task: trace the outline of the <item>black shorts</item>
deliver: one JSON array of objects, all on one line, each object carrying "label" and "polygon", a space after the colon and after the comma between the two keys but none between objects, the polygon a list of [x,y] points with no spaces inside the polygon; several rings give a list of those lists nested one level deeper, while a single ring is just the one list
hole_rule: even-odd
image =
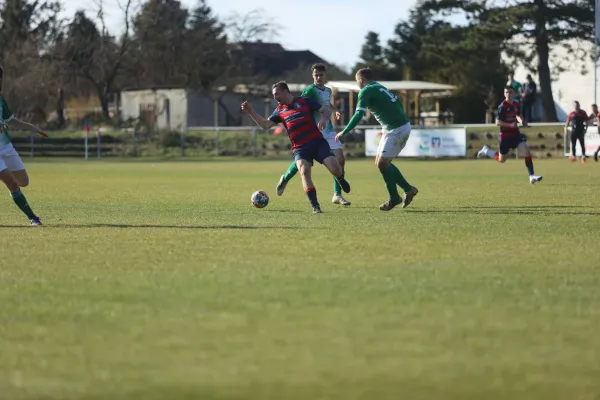
[{"label": "black shorts", "polygon": [[302,159],[307,161],[313,164],[314,160],[322,164],[325,159],[329,157],[334,155],[327,141],[323,138],[312,141],[295,149],[293,153],[295,161]]},{"label": "black shorts", "polygon": [[585,131],[583,130],[581,131],[571,131],[571,138],[574,139],[583,139],[585,136]]},{"label": "black shorts", "polygon": [[499,138],[499,153],[503,155],[508,154],[511,149],[516,149],[522,142],[526,142],[526,136],[520,133],[513,136],[503,138]]}]

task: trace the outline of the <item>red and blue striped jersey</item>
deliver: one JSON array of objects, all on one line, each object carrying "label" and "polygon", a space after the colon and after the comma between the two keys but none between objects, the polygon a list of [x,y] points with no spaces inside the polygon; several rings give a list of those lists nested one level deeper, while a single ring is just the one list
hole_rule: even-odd
[{"label": "red and blue striped jersey", "polygon": [[304,145],[314,140],[319,140],[323,138],[322,134],[318,128],[313,116],[316,111],[320,110],[322,106],[316,101],[310,98],[298,97],[293,100],[289,105],[279,104],[268,119],[276,123],[282,123],[286,129],[292,145],[292,150]]},{"label": "red and blue striped jersey", "polygon": [[[511,124],[517,122],[517,118],[520,114],[520,103],[515,101],[509,103],[505,100],[498,106],[498,119],[503,122]],[[521,132],[518,127],[510,127],[500,126],[500,139],[517,135]]]},{"label": "red and blue striped jersey", "polygon": [[587,124],[589,118],[587,114],[583,109],[578,112],[574,112],[576,111],[571,112],[568,116],[568,120],[571,124],[572,132],[576,134],[583,134],[585,131],[585,124]]}]

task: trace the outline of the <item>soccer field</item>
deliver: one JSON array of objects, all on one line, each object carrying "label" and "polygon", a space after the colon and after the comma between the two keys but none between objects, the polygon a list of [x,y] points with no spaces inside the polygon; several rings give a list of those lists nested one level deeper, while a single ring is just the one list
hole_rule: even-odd
[{"label": "soccer field", "polygon": [[[143,162],[139,161],[26,161],[32,182],[23,192],[46,226],[32,228],[5,192],[0,224],[3,240],[0,273],[0,399],[229,399],[598,399],[600,395],[600,164],[571,164],[564,160],[535,160],[536,173],[545,175],[542,183],[530,186],[523,160],[510,160],[503,166],[489,160],[455,161],[396,161],[408,180],[421,191],[409,208],[382,212],[377,208],[388,196],[374,161],[349,159],[345,173],[352,186],[349,208],[331,205],[332,179],[320,165],[313,173],[324,214],[314,216],[297,175],[280,198],[273,189],[290,161]],[[249,201],[252,191],[263,189],[272,197],[266,209],[254,209]]]}]

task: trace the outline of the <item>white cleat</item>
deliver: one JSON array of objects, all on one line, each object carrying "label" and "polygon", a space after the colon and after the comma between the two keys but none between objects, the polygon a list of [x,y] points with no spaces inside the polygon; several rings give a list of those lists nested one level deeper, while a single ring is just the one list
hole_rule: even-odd
[{"label": "white cleat", "polygon": [[282,196],[287,185],[287,182],[284,181],[284,175],[282,175],[276,187],[276,192],[278,196]]},{"label": "white cleat", "polygon": [[342,195],[334,194],[332,201],[333,204],[338,204],[342,205],[347,206],[351,205],[351,202],[342,197]]},{"label": "white cleat", "polygon": [[541,176],[531,175],[529,179],[531,184],[534,184],[538,182],[542,181],[543,177]]},{"label": "white cleat", "polygon": [[488,155],[489,147],[486,145],[484,145],[482,149],[477,153],[477,158],[481,158],[488,157]]}]

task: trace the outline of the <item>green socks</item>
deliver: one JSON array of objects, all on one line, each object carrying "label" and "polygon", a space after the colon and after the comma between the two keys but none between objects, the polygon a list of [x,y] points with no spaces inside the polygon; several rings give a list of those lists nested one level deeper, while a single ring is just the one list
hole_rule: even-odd
[{"label": "green socks", "polygon": [[400,200],[400,196],[397,189],[397,186],[393,171],[389,167],[382,173],[391,201],[398,203]]},{"label": "green socks", "polygon": [[298,169],[295,161],[293,161],[284,175],[283,179],[286,184],[290,180],[298,173]]},{"label": "green socks", "polygon": [[411,188],[412,186],[408,183],[399,170],[394,164],[391,163],[385,173],[389,173],[393,178],[397,185],[401,187],[402,188],[404,192],[408,192]]},{"label": "green socks", "polygon": [[[334,176],[334,194],[336,195],[340,195],[341,197],[342,189],[342,188],[337,179]],[[342,168],[342,178],[344,178],[345,174],[344,170]]]},{"label": "green socks", "polygon": [[26,216],[30,219],[32,219],[36,217],[30,206],[29,206],[26,198],[23,193],[19,190],[16,192],[11,192],[11,196],[14,202]]}]

